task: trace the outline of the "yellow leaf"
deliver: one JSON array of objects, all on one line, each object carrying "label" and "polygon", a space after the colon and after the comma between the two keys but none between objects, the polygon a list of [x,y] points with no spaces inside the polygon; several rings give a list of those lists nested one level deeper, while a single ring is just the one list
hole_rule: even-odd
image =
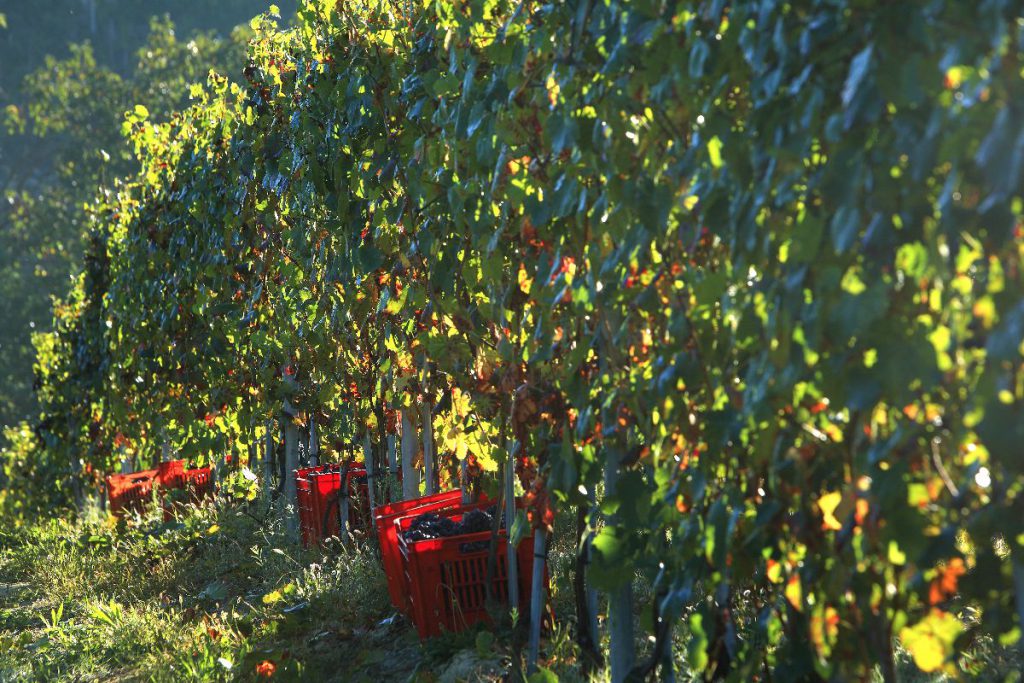
[{"label": "yellow leaf", "polygon": [[961,86],[967,74],[967,68],[963,66],[954,66],[947,69],[945,76],[945,84],[948,89],[956,89]]},{"label": "yellow leaf", "polygon": [[549,103],[552,108],[557,105],[560,91],[560,87],[553,73],[548,75],[545,84],[548,95]]},{"label": "yellow leaf", "polygon": [[983,328],[987,330],[991,328],[996,321],[997,313],[993,299],[989,296],[984,296],[976,301],[972,308],[973,315],[980,320]]},{"label": "yellow leaf", "polygon": [[888,559],[890,563],[897,566],[901,566],[906,564],[907,560],[906,554],[901,550],[898,544],[895,540],[890,540],[888,548]]},{"label": "yellow leaf", "polygon": [[268,605],[274,604],[282,600],[283,596],[281,592],[276,590],[263,596],[262,600],[263,604]]},{"label": "yellow leaf", "polygon": [[964,628],[954,615],[940,610],[932,610],[926,617],[912,627],[906,627],[900,630],[900,639],[912,656],[917,667],[926,673],[938,671],[953,654],[955,641]]},{"label": "yellow leaf", "polygon": [[215,524],[211,526],[210,526],[208,530],[208,535],[212,535],[216,533],[220,529],[219,525]]},{"label": "yellow leaf", "polygon": [[921,483],[912,483],[907,486],[908,496],[908,504],[915,507],[924,507],[931,501],[926,484]]},{"label": "yellow leaf", "polygon": [[707,147],[710,161],[714,168],[720,168],[723,163],[721,154],[722,142],[716,135],[708,141]]},{"label": "yellow leaf", "polygon": [[811,639],[821,657],[827,657],[831,650],[831,646],[838,634],[839,616],[834,607],[818,608],[811,619]]},{"label": "yellow leaf", "polygon": [[532,286],[533,279],[529,277],[524,265],[520,264],[518,275],[518,284],[520,289],[523,293],[528,295]]},{"label": "yellow leaf", "polygon": [[832,530],[840,530],[843,526],[835,516],[835,512],[842,500],[842,493],[837,491],[837,492],[828,493],[821,496],[818,501],[818,505],[823,515],[823,527]]},{"label": "yellow leaf", "polygon": [[785,589],[785,596],[794,609],[800,612],[803,612],[803,604],[802,587],[798,576],[793,575],[789,580]]}]

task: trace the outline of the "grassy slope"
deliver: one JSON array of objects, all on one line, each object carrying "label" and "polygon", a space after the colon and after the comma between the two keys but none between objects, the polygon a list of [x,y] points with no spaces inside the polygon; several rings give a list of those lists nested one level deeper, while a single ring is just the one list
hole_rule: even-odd
[{"label": "grassy slope", "polygon": [[[194,510],[169,524],[154,516],[118,524],[97,514],[74,523],[59,520],[0,533],[0,680],[254,680],[273,669],[274,680],[433,681],[497,680],[511,669],[511,633],[506,626],[493,636],[481,631],[441,637],[422,646],[408,623],[394,618],[374,545],[367,543],[305,551],[288,542],[278,518],[258,519],[259,514],[230,508]],[[580,680],[568,625],[556,625],[545,644],[545,663],[564,680]],[[967,654],[963,663],[983,680],[1002,680],[1021,660],[1010,653],[989,647]],[[568,533],[557,536],[552,554],[553,576],[570,576],[571,547]],[[554,609],[562,621],[573,612],[571,590],[566,580],[552,582]],[[920,675],[903,656],[900,679],[908,681],[940,680]],[[682,660],[687,635],[677,628],[676,651]],[[648,602],[641,582],[636,603]]]},{"label": "grassy slope", "polygon": [[276,679],[309,678],[349,681],[492,679],[509,666],[509,653],[473,634],[443,638],[424,648],[407,624],[392,618],[383,575],[372,546],[304,551],[287,542],[279,522],[262,522],[240,511],[200,510],[168,525],[154,518],[118,526],[99,518],[72,524],[59,521],[5,533],[0,542],[0,678],[158,680],[256,678],[260,662],[272,662]]}]

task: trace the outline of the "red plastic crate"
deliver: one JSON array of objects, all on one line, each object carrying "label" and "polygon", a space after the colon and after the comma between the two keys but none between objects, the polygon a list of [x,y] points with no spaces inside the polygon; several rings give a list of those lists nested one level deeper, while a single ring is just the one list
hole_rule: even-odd
[{"label": "red plastic crate", "polygon": [[[407,543],[402,535],[416,517],[408,516],[395,521],[409,591],[410,615],[421,639],[437,636],[444,631],[459,631],[476,622],[489,621],[486,605],[486,588],[489,547],[478,550],[463,549],[464,545],[490,542],[491,531]],[[533,560],[533,533],[520,540],[516,553],[521,613],[529,613]],[[508,604],[507,569],[507,536],[503,528],[499,533],[495,556],[495,569],[491,584],[492,595],[497,603]],[[469,508],[461,508],[444,514],[457,522]]]},{"label": "red plastic crate", "polygon": [[194,502],[213,493],[214,489],[214,484],[211,467],[185,469],[186,460],[175,460],[158,464],[156,478],[161,487],[167,489],[189,489],[192,494]]},{"label": "red plastic crate", "polygon": [[378,507],[375,511],[374,519],[392,606],[403,611],[408,611],[408,599],[402,558],[398,545],[398,537],[395,522],[398,518],[408,515],[416,516],[428,512],[455,508],[461,504],[461,491],[455,490],[429,496],[395,502]]},{"label": "red plastic crate", "polygon": [[[304,546],[308,547],[321,542],[326,538],[340,534],[338,513],[340,482],[342,465],[330,464],[321,466],[296,469],[297,504],[300,524],[300,536]],[[368,497],[368,488],[365,469],[360,465],[350,465],[347,471],[346,479],[350,500],[348,525],[352,528],[365,526],[366,512],[369,508]]]},{"label": "red plastic crate", "polygon": [[185,475],[185,460],[173,460],[159,463],[156,469],[156,480],[163,488],[179,488],[184,485]]},{"label": "red plastic crate", "polygon": [[308,547],[313,544],[312,536],[315,527],[312,521],[313,515],[312,484],[307,472],[300,469],[295,471],[296,486],[297,508],[299,519],[300,538],[303,546]]},{"label": "red plastic crate", "polygon": [[[109,509],[111,513],[120,515],[128,511],[141,512],[151,498],[153,486],[158,485],[160,489],[189,489],[193,503],[213,493],[213,483],[210,468],[186,470],[184,459],[160,463],[156,469],[127,474],[115,474],[106,476]],[[165,505],[165,517],[170,516],[170,509]]]},{"label": "red plastic crate", "polygon": [[309,547],[322,540],[323,508],[320,500],[315,491],[314,478],[321,474],[331,473],[330,466],[300,468],[295,471],[297,495],[297,510],[300,520],[300,534],[303,545]]},{"label": "red plastic crate", "polygon": [[[178,475],[169,480],[172,485],[165,485],[165,488],[188,491],[188,503],[198,504],[203,500],[212,496],[214,492],[214,483],[211,468],[204,467],[186,470],[182,469]],[[169,520],[173,514],[173,505],[165,501],[164,506],[164,512],[165,520]]]},{"label": "red plastic crate", "polygon": [[188,489],[192,493],[194,502],[199,502],[199,500],[212,496],[214,492],[214,483],[211,467],[204,467],[202,468],[189,469],[184,472],[184,487]]},{"label": "red plastic crate", "polygon": [[151,494],[153,483],[157,475],[157,470],[145,470],[129,474],[114,474],[106,476],[106,484],[108,499],[108,508],[112,514],[122,514],[128,511],[142,511]]}]

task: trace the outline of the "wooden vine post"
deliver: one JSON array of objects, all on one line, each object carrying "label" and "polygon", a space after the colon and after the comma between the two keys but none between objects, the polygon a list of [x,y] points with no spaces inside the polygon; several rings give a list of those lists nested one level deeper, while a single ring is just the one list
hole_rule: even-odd
[{"label": "wooden vine post", "polygon": [[119,447],[120,455],[120,470],[121,474],[129,474],[133,472],[132,460],[123,445]]},{"label": "wooden vine post", "polygon": [[369,512],[369,516],[372,526],[374,511],[376,507],[375,500],[375,494],[376,472],[372,446],[369,431],[364,435],[363,444],[363,451],[365,467],[367,475],[367,481]]},{"label": "wooden vine post", "polygon": [[460,460],[460,479],[461,501],[463,505],[470,504],[471,500],[468,477],[468,456]]},{"label": "wooden vine post", "polygon": [[[1015,559],[1012,564],[1012,573],[1016,596],[1015,604],[1020,625],[1024,623],[1024,563],[1019,559]],[[1017,642],[1019,648],[1024,652],[1024,638]]]},{"label": "wooden vine post", "polygon": [[163,437],[161,444],[161,462],[169,462],[172,458],[173,454],[171,446],[166,434],[166,430],[164,430],[162,435]]},{"label": "wooden vine post", "polygon": [[272,494],[272,466],[275,443],[274,434],[274,421],[268,418],[265,423],[263,466],[262,470],[263,476],[263,495],[265,502],[270,503]]},{"label": "wooden vine post", "polygon": [[[630,578],[621,586],[610,591],[608,595],[608,624],[610,640],[609,649],[609,660],[612,683],[621,683],[625,681],[634,664],[633,594],[632,589],[632,581]],[[618,458],[610,451],[606,456],[604,479],[606,496],[615,496],[619,474],[618,465]]]},{"label": "wooden vine post", "polygon": [[287,510],[287,527],[292,536],[297,536],[298,532],[296,471],[298,464],[298,458],[299,438],[298,429],[294,422],[295,409],[286,400],[283,407],[283,417],[285,424],[285,468],[284,497]]},{"label": "wooden vine post", "polygon": [[84,494],[81,475],[83,468],[81,459],[77,456],[73,456],[71,462],[72,472],[72,476],[71,480],[73,492],[73,497],[76,508],[81,509],[84,504]]},{"label": "wooden vine post", "polygon": [[[547,531],[544,527],[534,530],[533,565],[531,581],[530,628],[528,648],[527,669],[528,674],[536,673],[539,654],[539,646],[545,595],[544,577],[547,560]],[[509,563],[510,567],[516,563],[516,556],[510,554]]]},{"label": "wooden vine post", "polygon": [[417,449],[415,428],[410,416],[411,408],[401,408],[401,454],[402,460],[401,465],[403,500],[409,500],[419,496],[419,477],[413,465],[415,454]]},{"label": "wooden vine post", "polygon": [[516,548],[513,541],[512,527],[514,523],[516,510],[515,501],[515,458],[519,448],[518,442],[510,442],[505,465],[505,490],[504,494],[505,502],[505,521],[507,541],[507,561],[508,595],[510,607],[518,607],[519,603],[518,564],[516,560]]},{"label": "wooden vine post", "polygon": [[385,437],[384,436],[385,457],[388,476],[386,477],[387,493],[389,499],[402,500],[402,493],[397,484],[397,478],[399,470],[398,453],[398,441],[395,429],[394,412],[385,407],[382,411]]},{"label": "wooden vine post", "polygon": [[387,435],[387,448],[388,466],[392,473],[392,474],[397,473],[398,469],[397,440],[395,434],[392,433]]},{"label": "wooden vine post", "polygon": [[[592,548],[593,534],[593,527],[590,527],[587,532],[583,550],[585,554],[584,559],[585,570],[584,575],[584,582],[586,595],[587,615],[590,631],[591,642],[594,650],[599,652],[600,634],[598,626],[598,592],[593,586],[590,574],[593,552]],[[595,519],[599,513],[596,504],[596,496],[592,487],[588,492],[589,511],[588,519]]]},{"label": "wooden vine post", "polygon": [[434,449],[432,419],[432,406],[428,395],[420,407],[421,417],[424,461],[425,495],[432,495],[436,492],[436,483],[434,459]]},{"label": "wooden vine post", "polygon": [[319,452],[320,452],[318,436],[317,434],[315,418],[311,415],[309,421],[309,441],[308,448],[309,466],[315,467],[319,465]]},{"label": "wooden vine post", "polygon": [[340,470],[339,478],[338,501],[339,525],[339,538],[343,544],[347,543],[349,536],[348,524],[350,515],[350,501],[349,488],[347,484],[348,474],[351,465],[350,458],[344,458]]}]

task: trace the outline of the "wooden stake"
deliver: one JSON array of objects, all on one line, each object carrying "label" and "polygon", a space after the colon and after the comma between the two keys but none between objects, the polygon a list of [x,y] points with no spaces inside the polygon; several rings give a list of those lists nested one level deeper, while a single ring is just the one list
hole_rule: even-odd
[{"label": "wooden stake", "polygon": [[509,604],[510,608],[519,608],[518,564],[516,558],[516,548],[513,542],[512,529],[515,518],[515,490],[514,479],[515,475],[514,464],[515,454],[518,449],[518,444],[510,443],[505,469],[505,521],[507,540],[507,571]]},{"label": "wooden stake", "polygon": [[[608,593],[608,625],[610,638],[609,649],[609,660],[612,683],[623,683],[635,663],[634,644],[632,583],[630,581]],[[613,453],[606,453],[605,482],[606,495],[615,495],[618,478],[618,457]]]},{"label": "wooden stake", "polygon": [[370,435],[368,433],[364,435],[363,448],[365,467],[367,474],[367,481],[369,510],[370,528],[373,529],[374,520],[373,519],[375,507],[375,486],[376,476],[375,465],[371,443]]},{"label": "wooden stake", "polygon": [[468,478],[468,467],[467,458],[463,458],[460,464],[460,479],[461,501],[464,505],[471,503]]},{"label": "wooden stake", "polygon": [[[530,629],[527,662],[527,674],[536,673],[539,654],[539,644],[545,594],[544,575],[547,556],[546,550],[547,530],[537,529],[534,536],[533,567],[531,585],[531,596]],[[518,558],[510,556],[510,566]]]},{"label": "wooden stake", "polygon": [[309,443],[308,447],[309,459],[309,464],[314,467],[319,465],[319,442],[316,429],[315,420],[311,415],[309,425]]},{"label": "wooden stake", "polygon": [[274,448],[274,437],[273,420],[267,420],[265,423],[265,446],[263,462],[263,493],[265,501],[269,503],[271,499],[272,491],[272,464]]},{"label": "wooden stake", "polygon": [[388,434],[386,438],[386,455],[388,463],[388,471],[389,475],[387,479],[388,493],[389,496],[394,496],[396,500],[401,500],[401,492],[398,490],[396,478],[399,472],[398,463],[396,436],[393,434]]},{"label": "wooden stake", "polygon": [[[591,638],[596,652],[600,653],[600,633],[598,629],[598,592],[593,586],[590,576],[590,568],[592,560],[592,546],[593,534],[592,530],[588,530],[585,542],[585,560],[587,568],[584,577],[586,588],[586,595]],[[597,508],[595,492],[592,488],[588,493],[588,500],[590,504],[589,519],[595,519],[599,513]]]},{"label": "wooden stake", "polygon": [[425,401],[421,406],[421,422],[423,426],[423,431],[422,436],[423,442],[425,489],[425,495],[433,495],[436,491],[436,480],[434,470],[434,450],[431,405],[429,401]]},{"label": "wooden stake", "polygon": [[83,467],[80,456],[75,455],[71,457],[72,476],[71,480],[74,500],[76,508],[81,510],[84,504],[84,495],[81,478]]},{"label": "wooden stake", "polygon": [[[1016,599],[1016,606],[1018,614],[1018,624],[1024,624],[1024,563],[1019,560],[1012,561],[1012,572],[1015,589]],[[1024,637],[1018,641],[1020,649],[1024,650]]]},{"label": "wooden stake", "polygon": [[386,442],[388,463],[388,467],[392,474],[396,474],[398,470],[397,449],[395,434],[388,434]]},{"label": "wooden stake", "polygon": [[673,627],[670,623],[666,628],[664,651],[660,665],[661,678],[664,683],[675,683],[676,679],[675,675],[673,651]]},{"label": "wooden stake", "polygon": [[347,544],[348,540],[348,524],[350,513],[350,502],[348,482],[348,473],[350,469],[350,463],[346,461],[341,467],[340,471],[339,494],[339,538],[343,544]]},{"label": "wooden stake", "polygon": [[419,475],[412,465],[416,450],[416,438],[415,429],[410,418],[409,409],[401,409],[401,435],[403,500],[409,500],[419,496]]},{"label": "wooden stake", "polygon": [[292,419],[292,408],[286,401],[284,410],[285,430],[285,474],[284,491],[285,503],[289,510],[287,525],[290,532],[294,537],[298,535],[296,468],[298,467],[298,447],[299,443],[298,430]]}]

